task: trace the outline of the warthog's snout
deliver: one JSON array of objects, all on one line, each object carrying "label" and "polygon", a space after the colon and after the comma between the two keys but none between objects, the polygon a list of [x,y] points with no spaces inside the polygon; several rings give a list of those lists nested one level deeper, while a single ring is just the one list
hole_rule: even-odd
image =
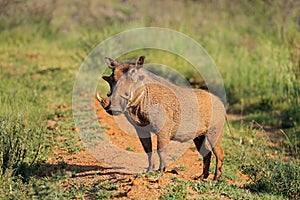
[{"label": "warthog's snout", "polygon": [[121,115],[123,112],[121,109],[112,107],[109,107],[107,110],[108,113],[113,115],[116,116]]},{"label": "warthog's snout", "polygon": [[106,110],[107,113],[111,115],[113,115],[113,112],[110,110]]},{"label": "warthog's snout", "polygon": [[117,116],[122,114],[122,112],[120,111],[112,111],[112,115]]},{"label": "warthog's snout", "polygon": [[108,114],[112,115],[112,111],[110,110],[111,102],[110,97],[106,98],[102,98],[97,92],[96,97],[97,99]]}]

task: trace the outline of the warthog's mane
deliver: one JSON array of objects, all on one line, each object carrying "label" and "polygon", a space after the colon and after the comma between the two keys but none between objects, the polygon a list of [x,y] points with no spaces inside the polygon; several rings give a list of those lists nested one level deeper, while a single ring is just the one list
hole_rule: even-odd
[{"label": "warthog's mane", "polygon": [[136,61],[134,60],[127,60],[122,63],[124,64],[135,64]]},{"label": "warthog's mane", "polygon": [[153,73],[146,69],[142,68],[139,75],[144,75],[145,77],[145,79],[143,81],[144,84],[148,84],[153,83],[159,84],[169,89],[170,89],[176,94],[177,98],[185,98],[190,97],[191,99],[196,101],[195,95],[194,92],[195,91],[193,88],[189,87],[185,87],[179,86],[160,76]]},{"label": "warthog's mane", "polygon": [[146,79],[145,78],[145,82],[147,82],[147,83],[152,81],[153,82],[157,82],[161,84],[175,89],[176,88],[187,88],[185,87],[179,86],[174,83],[171,82],[165,78],[158,75],[148,70],[143,68],[144,69],[140,69],[141,71],[140,75],[145,75]]}]

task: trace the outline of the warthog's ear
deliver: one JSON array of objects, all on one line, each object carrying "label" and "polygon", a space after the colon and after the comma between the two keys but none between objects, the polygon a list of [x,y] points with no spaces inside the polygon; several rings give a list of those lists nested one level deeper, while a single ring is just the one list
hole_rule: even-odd
[{"label": "warthog's ear", "polygon": [[140,56],[136,61],[136,68],[140,68],[143,67],[144,61],[145,60],[145,56]]},{"label": "warthog's ear", "polygon": [[113,59],[108,57],[105,57],[105,60],[108,65],[109,68],[112,69],[113,69],[119,65],[119,63]]}]

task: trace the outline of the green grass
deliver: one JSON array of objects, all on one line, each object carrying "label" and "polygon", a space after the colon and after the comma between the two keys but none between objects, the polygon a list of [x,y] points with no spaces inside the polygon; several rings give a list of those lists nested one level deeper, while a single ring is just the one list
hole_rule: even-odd
[{"label": "green grass", "polygon": [[167,192],[161,195],[160,199],[164,200],[171,199],[180,199],[182,200],[187,198],[185,198],[188,193],[185,185],[181,183],[179,183],[179,184],[175,186],[173,185],[167,185],[166,188]]},{"label": "green grass", "polygon": [[242,166],[242,171],[250,177],[253,182],[245,186],[245,188],[250,190],[256,193],[268,193],[282,195],[288,197],[292,199],[297,199],[300,197],[299,192],[300,188],[299,181],[300,176],[299,169],[299,165],[296,160],[293,160],[289,163],[285,163],[279,160],[275,161],[270,159],[267,159],[262,161],[258,161],[254,163]]},{"label": "green grass", "polygon": [[177,171],[186,171],[189,169],[187,167],[183,166],[175,166],[174,169],[175,171],[179,170]]},{"label": "green grass", "polygon": [[[110,198],[116,189],[114,185],[98,182],[89,188],[85,183],[74,183],[75,187],[68,192],[62,183],[70,175],[62,173],[39,178],[41,164],[49,162],[49,156],[54,155],[56,147],[62,149],[67,153],[76,153],[83,149],[78,136],[74,130],[75,126],[72,117],[72,92],[77,70],[85,57],[98,43],[115,34],[128,29],[146,26],[154,26],[171,28],[189,35],[203,46],[215,62],[223,78],[226,91],[229,111],[247,116],[245,122],[233,122],[234,135],[243,142],[240,143],[225,136],[224,145],[226,152],[223,179],[240,180],[235,173],[242,171],[250,177],[252,182],[242,188],[228,184],[223,180],[219,183],[211,182],[180,182],[166,187],[161,199],[172,198],[179,199],[188,196],[191,190],[206,198],[219,198],[223,196],[241,199],[274,199],[299,198],[299,151],[300,115],[299,110],[300,96],[299,53],[300,37],[298,8],[292,1],[286,5],[284,0],[243,2],[237,1],[223,1],[203,2],[185,1],[165,2],[144,0],[133,5],[117,1],[98,1],[97,6],[82,2],[69,6],[71,1],[63,1],[48,5],[42,3],[36,6],[34,0],[29,0],[22,2],[12,1],[7,4],[1,4],[0,25],[0,140],[0,198],[26,199],[31,198],[76,198],[81,195],[96,198]],[[132,51],[119,59],[130,59],[142,54],[146,55],[146,63],[154,62],[169,65],[189,79],[202,79],[185,60],[169,53],[151,50]],[[284,132],[277,131],[281,138],[278,147],[271,148],[266,145],[268,141],[263,129],[253,129],[252,120],[262,125],[270,125],[275,128],[281,128]],[[162,174],[147,174],[154,179],[162,178]],[[63,155],[57,155],[56,160],[60,160],[63,168]],[[89,9],[89,12],[82,12],[86,9],[76,10],[76,6]],[[189,170],[179,165],[177,170]],[[53,15],[56,6],[61,8]],[[169,79],[174,79],[173,74],[168,74]],[[110,12],[98,8],[109,8]],[[102,93],[107,89],[99,88]],[[106,85],[103,81],[98,85]],[[128,146],[129,151],[135,150]],[[18,9],[18,15],[13,11]]]},{"label": "green grass", "polygon": [[282,196],[278,195],[274,195],[271,193],[261,193],[255,194],[250,192],[252,191],[232,185],[231,185],[223,181],[216,182],[208,181],[209,182],[204,182],[198,183],[188,182],[187,185],[189,185],[193,190],[199,194],[205,194],[203,198],[201,199],[219,199],[223,197],[237,199],[286,199]]},{"label": "green grass", "polygon": [[126,151],[129,151],[134,152],[135,150],[133,147],[129,146],[127,148],[126,146]]},{"label": "green grass", "polygon": [[[226,137],[225,148],[228,152],[224,162],[225,172],[224,177],[230,180],[236,180],[236,171],[241,171],[249,177],[249,183],[242,188],[248,190],[252,195],[273,194],[275,199],[276,195],[286,198],[299,198],[299,186],[298,181],[300,177],[299,170],[299,159],[293,156],[288,157],[290,151],[295,153],[293,148],[284,150],[279,146],[269,147],[267,144],[270,140],[263,129],[255,129],[251,126],[240,123],[239,127],[235,126],[234,131],[242,143],[238,141],[233,141],[229,138]],[[237,147],[240,151],[236,151]]]},{"label": "green grass", "polygon": [[111,198],[114,193],[114,191],[118,189],[120,187],[117,185],[111,185],[110,183],[100,180],[92,184],[90,184],[85,181],[75,181],[72,186],[68,190],[64,191],[66,192],[64,198],[71,199],[89,198],[90,199],[111,199]]}]

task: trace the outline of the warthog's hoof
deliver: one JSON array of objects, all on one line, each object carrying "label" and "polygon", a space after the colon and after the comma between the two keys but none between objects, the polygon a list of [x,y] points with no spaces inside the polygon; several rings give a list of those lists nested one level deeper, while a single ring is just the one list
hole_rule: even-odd
[{"label": "warthog's hoof", "polygon": [[151,167],[149,166],[146,171],[146,173],[156,170],[154,168],[156,167],[152,166]]},{"label": "warthog's hoof", "polygon": [[170,171],[170,173],[175,174],[179,175],[177,174],[179,174],[177,170],[173,169]]},{"label": "warthog's hoof", "polygon": [[194,177],[194,180],[203,180],[208,178],[209,174],[202,174],[199,176]]},{"label": "warthog's hoof", "polygon": [[220,175],[214,175],[214,176],[213,180],[216,181],[220,180],[222,174],[218,174]]},{"label": "warthog's hoof", "polygon": [[159,170],[161,172],[166,172],[166,167],[160,167]]}]

